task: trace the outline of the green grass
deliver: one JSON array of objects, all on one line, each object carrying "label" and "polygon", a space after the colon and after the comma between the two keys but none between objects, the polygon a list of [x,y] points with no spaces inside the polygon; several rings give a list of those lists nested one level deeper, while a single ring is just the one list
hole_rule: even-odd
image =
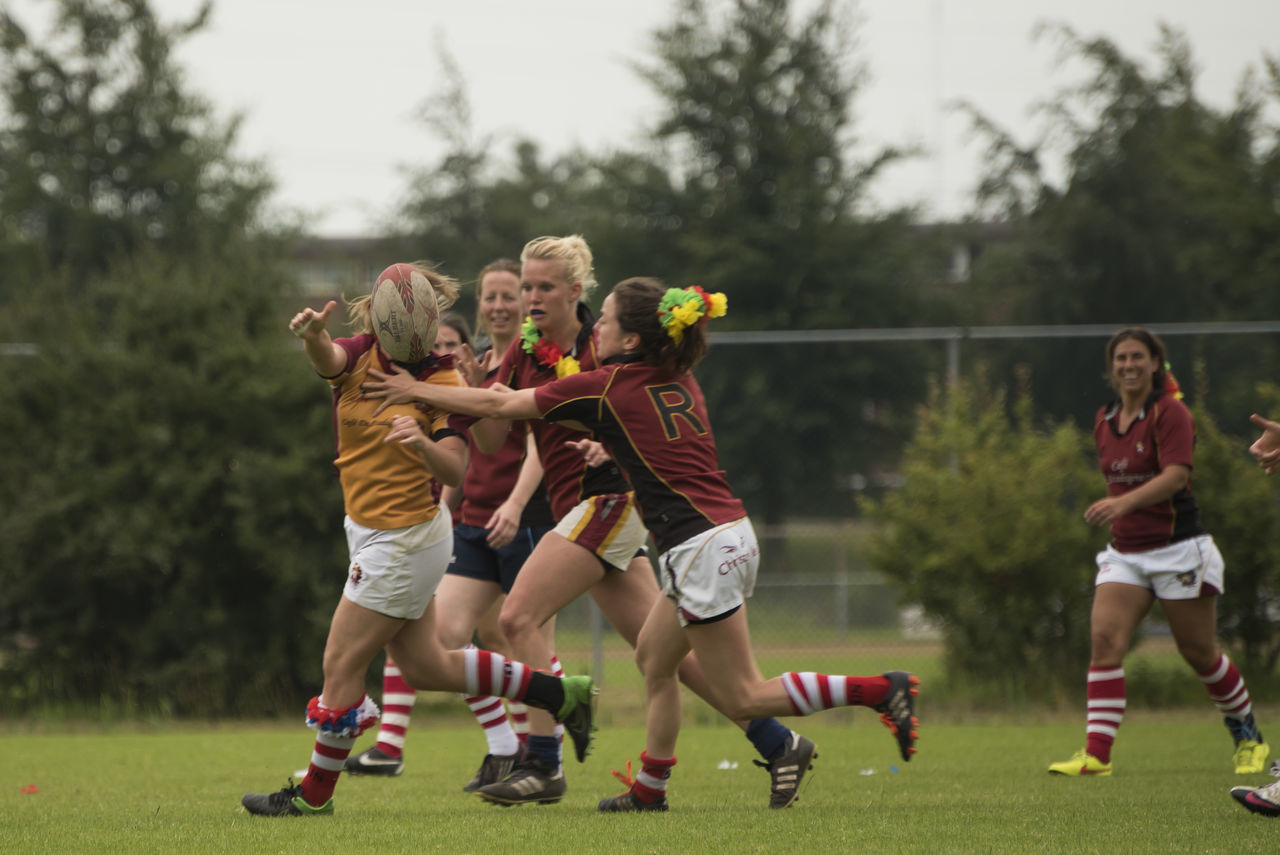
[{"label": "green grass", "polygon": [[[751,764],[751,746],[730,726],[694,726],[683,731],[670,790],[671,812],[664,815],[599,815],[595,802],[622,789],[608,771],[639,755],[644,736],[638,727],[605,728],[585,765],[568,764],[569,792],[560,805],[503,809],[460,791],[483,755],[483,739],[472,725],[415,714],[404,776],[393,780],[344,776],[339,783],[334,817],[270,819],[249,816],[238,805],[244,791],[273,791],[308,761],[312,733],[299,724],[127,727],[101,731],[23,733],[0,737],[0,852],[11,853],[403,853],[569,853],[948,852],[1230,853],[1263,847],[1278,828],[1238,807],[1226,793],[1233,784],[1268,782],[1266,775],[1236,777],[1230,768],[1230,740],[1207,703],[1179,712],[1130,711],[1117,743],[1115,776],[1105,779],[1064,779],[1045,773],[1047,763],[1064,758],[1083,743],[1082,715],[1024,723],[957,724],[931,718],[925,702],[920,753],[909,765],[898,760],[892,738],[866,709],[837,725],[826,714],[790,723],[819,743],[819,756],[793,809],[767,810],[768,775]],[[1260,712],[1264,730],[1277,715]],[[21,793],[31,783],[39,793]]]}]

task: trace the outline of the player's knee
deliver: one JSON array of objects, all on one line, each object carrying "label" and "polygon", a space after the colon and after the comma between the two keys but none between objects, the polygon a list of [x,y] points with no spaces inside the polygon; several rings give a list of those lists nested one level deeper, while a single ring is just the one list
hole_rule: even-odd
[{"label": "player's knee", "polygon": [[471,640],[471,627],[466,620],[450,620],[438,618],[437,629],[437,637],[444,648],[451,650],[465,647]]},{"label": "player's knee", "polygon": [[513,608],[509,609],[504,607],[499,617],[498,624],[501,632],[505,639],[510,640],[521,638],[537,631],[537,627],[529,613],[525,610]]},{"label": "player's knee", "polygon": [[1121,638],[1118,633],[1096,630],[1091,633],[1091,666],[1096,667],[1118,667],[1127,651],[1127,639]]},{"label": "player's knee", "polygon": [[1176,644],[1180,655],[1197,673],[1203,673],[1215,667],[1218,663],[1218,649],[1215,644],[1196,641],[1188,641],[1178,640]]}]

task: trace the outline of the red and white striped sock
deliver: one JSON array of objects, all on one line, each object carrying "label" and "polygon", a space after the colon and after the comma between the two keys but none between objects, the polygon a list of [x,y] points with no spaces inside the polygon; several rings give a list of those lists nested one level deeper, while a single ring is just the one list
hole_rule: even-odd
[{"label": "red and white striped sock", "polygon": [[[464,696],[464,699],[484,733],[488,744],[488,753],[496,755],[510,755],[518,752],[520,744],[511,726],[501,698],[492,695]],[[474,645],[467,645],[467,649],[476,649]]]},{"label": "red and white striped sock", "polygon": [[510,701],[506,704],[511,725],[517,739],[521,746],[525,744],[529,735],[528,706],[522,702]]},{"label": "red and white striped sock", "polygon": [[488,651],[472,647],[464,649],[464,674],[466,693],[470,696],[493,695],[514,700],[523,700],[533,673],[527,666]]},{"label": "red and white striped sock", "polygon": [[1234,664],[1225,653],[1220,653],[1219,661],[1212,670],[1197,675],[1205,685],[1211,699],[1222,715],[1238,720],[1245,720],[1252,711],[1251,698],[1243,677]]},{"label": "red and white striped sock", "polygon": [[397,666],[388,655],[383,668],[382,717],[376,745],[377,749],[389,757],[400,758],[403,753],[406,733],[409,726],[411,713],[416,700],[416,691],[404,681]]},{"label": "red and white striped sock", "polygon": [[667,785],[672,769],[677,762],[677,758],[653,758],[643,751],[640,756],[642,766],[632,786],[631,791],[638,801],[648,804],[652,804],[665,796]]},{"label": "red and white striped sock", "polygon": [[317,734],[312,757],[306,774],[301,783],[303,797],[308,804],[314,807],[323,806],[332,796],[338,779],[356,741],[356,736],[339,736],[322,731]]},{"label": "red and white striped sock", "polygon": [[842,706],[873,706],[884,700],[889,690],[889,680],[882,675],[862,677],[858,676],[829,675],[812,672],[784,672],[780,678],[796,715],[809,715],[816,712]]},{"label": "red and white striped sock", "polygon": [[1088,669],[1087,692],[1086,752],[1104,763],[1110,763],[1112,746],[1125,713],[1126,703],[1126,688],[1124,668],[1092,668]]}]

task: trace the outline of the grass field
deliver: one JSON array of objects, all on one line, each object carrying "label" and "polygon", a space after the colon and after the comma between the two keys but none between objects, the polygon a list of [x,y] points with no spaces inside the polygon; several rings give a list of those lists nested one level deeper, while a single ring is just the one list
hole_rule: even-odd
[{"label": "grass field", "polygon": [[[7,735],[0,743],[0,853],[388,853],[823,853],[1009,853],[1060,852],[1137,853],[1229,853],[1268,848],[1280,825],[1242,810],[1226,792],[1234,784],[1268,782],[1270,777],[1232,774],[1229,738],[1207,703],[1200,709],[1131,712],[1121,730],[1111,779],[1067,779],[1046,774],[1046,763],[1064,758],[1083,743],[1081,721],[955,723],[931,719],[923,702],[920,752],[910,764],[899,761],[891,736],[866,709],[835,725],[820,716],[790,722],[817,742],[820,754],[795,806],[782,812],[767,810],[768,774],[750,763],[753,753],[745,739],[728,725],[694,726],[683,731],[670,791],[671,812],[657,815],[600,815],[595,801],[622,789],[608,771],[639,755],[644,736],[638,727],[605,728],[585,765],[568,765],[569,793],[558,806],[499,808],[460,791],[483,755],[483,737],[456,716],[440,727],[431,716],[417,714],[409,737],[406,772],[396,780],[345,776],[339,781],[333,817],[272,819],[249,816],[238,805],[244,791],[272,792],[309,759],[312,733],[300,724],[135,726]],[[1261,711],[1264,728],[1279,715]]]}]

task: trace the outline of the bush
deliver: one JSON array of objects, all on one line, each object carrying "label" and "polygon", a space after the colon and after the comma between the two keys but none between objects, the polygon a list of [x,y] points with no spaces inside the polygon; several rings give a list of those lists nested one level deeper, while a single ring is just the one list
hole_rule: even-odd
[{"label": "bush", "polygon": [[864,508],[879,526],[867,550],[871,563],[902,587],[905,601],[917,602],[942,629],[951,678],[1000,688],[1000,695],[1044,696],[1066,686],[1078,687],[1088,662],[1090,606],[1095,568],[1093,556],[1106,537],[1082,521],[1083,509],[1102,492],[1099,477],[1089,466],[1091,441],[1072,425],[1034,427],[1029,396],[1020,396],[1008,414],[1004,394],[977,385],[960,384],[947,392],[934,388],[919,415],[917,431],[904,456],[902,488],[880,501],[864,501]]}]

